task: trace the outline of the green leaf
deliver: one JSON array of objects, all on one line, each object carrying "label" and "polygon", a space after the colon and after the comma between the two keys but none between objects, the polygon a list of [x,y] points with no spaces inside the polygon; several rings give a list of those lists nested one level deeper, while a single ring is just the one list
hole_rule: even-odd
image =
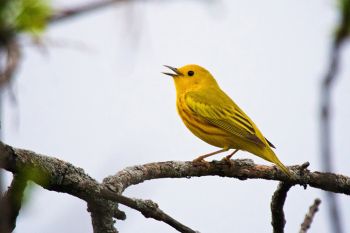
[{"label": "green leaf", "polygon": [[52,13],[51,0],[9,0],[0,5],[0,30],[4,31],[9,29],[18,32],[25,32],[37,35],[41,33],[45,30],[47,23],[48,19]]}]

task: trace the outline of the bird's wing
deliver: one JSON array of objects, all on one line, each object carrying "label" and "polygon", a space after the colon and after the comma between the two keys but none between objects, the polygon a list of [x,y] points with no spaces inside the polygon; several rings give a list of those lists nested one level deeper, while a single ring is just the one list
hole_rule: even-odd
[{"label": "bird's wing", "polygon": [[271,147],[275,149],[276,148],[266,137],[265,139],[269,145]]},{"label": "bird's wing", "polygon": [[185,102],[190,109],[197,115],[205,119],[211,124],[224,130],[229,133],[239,137],[245,140],[253,143],[261,147],[266,147],[265,143],[256,135],[256,130],[253,123],[251,121],[241,109],[224,93],[220,91],[219,94],[216,90],[215,92],[210,89],[204,92],[188,92],[185,97]]}]

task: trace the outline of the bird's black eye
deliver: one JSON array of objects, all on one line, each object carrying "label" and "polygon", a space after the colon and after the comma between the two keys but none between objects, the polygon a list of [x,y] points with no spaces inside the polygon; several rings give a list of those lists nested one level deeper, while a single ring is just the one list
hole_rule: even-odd
[{"label": "bird's black eye", "polygon": [[188,70],[188,76],[193,76],[194,75],[194,71],[190,70],[189,72]]}]

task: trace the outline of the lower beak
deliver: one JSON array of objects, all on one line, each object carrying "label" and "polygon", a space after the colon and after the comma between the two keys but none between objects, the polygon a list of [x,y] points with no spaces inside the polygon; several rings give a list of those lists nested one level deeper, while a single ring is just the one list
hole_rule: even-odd
[{"label": "lower beak", "polygon": [[166,67],[173,71],[174,73],[161,72],[166,75],[168,75],[174,77],[178,76],[182,76],[184,74],[182,73],[176,68],[170,66],[164,65]]}]

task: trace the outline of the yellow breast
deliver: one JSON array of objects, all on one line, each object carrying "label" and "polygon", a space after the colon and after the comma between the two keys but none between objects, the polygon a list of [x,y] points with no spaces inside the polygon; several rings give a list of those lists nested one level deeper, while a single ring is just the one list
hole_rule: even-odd
[{"label": "yellow breast", "polygon": [[207,121],[201,117],[192,112],[186,104],[184,100],[184,95],[177,97],[177,110],[182,120],[188,129],[195,135],[204,141],[214,146],[225,148],[230,148],[232,137],[228,133],[217,127],[211,124]]}]

